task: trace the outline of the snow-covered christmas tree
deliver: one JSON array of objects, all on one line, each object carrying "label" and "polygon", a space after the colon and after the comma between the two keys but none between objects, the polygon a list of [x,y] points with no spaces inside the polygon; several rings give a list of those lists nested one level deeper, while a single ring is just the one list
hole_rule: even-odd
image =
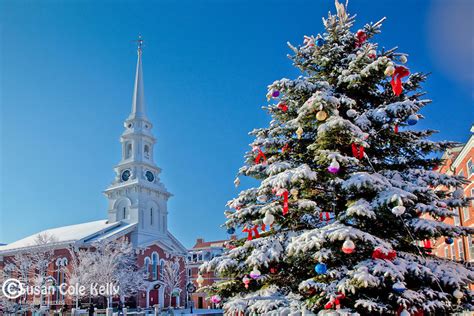
[{"label": "snow-covered christmas tree", "polygon": [[325,31],[317,36],[306,36],[300,47],[289,45],[293,53],[290,57],[303,74],[294,80],[282,79],[270,84],[267,98],[272,101],[265,109],[273,117],[268,127],[254,130],[255,139],[238,174],[252,177],[260,181],[260,186],[241,191],[239,196],[228,203],[226,226],[230,233],[240,228],[248,237],[230,244],[231,251],[203,265],[202,270],[215,269],[225,280],[207,289],[213,302],[221,302],[228,315],[264,314],[281,315],[311,311],[317,313],[376,315],[437,315],[473,309],[473,294],[467,287],[474,279],[474,269],[466,264],[435,257],[430,252],[428,240],[445,237],[448,244],[454,237],[474,233],[472,228],[451,226],[441,222],[442,218],[454,216],[453,208],[467,204],[460,188],[466,182],[462,177],[440,174],[433,170],[440,161],[435,154],[455,144],[451,142],[436,142],[427,140],[434,130],[414,130],[411,126],[424,117],[418,111],[429,103],[420,88],[427,75],[411,72],[407,67],[407,55],[379,47],[373,39],[381,30],[382,21],[365,25],[362,29],[353,32],[354,17],[346,13],[347,7],[335,1],[337,13],[323,20]]}]

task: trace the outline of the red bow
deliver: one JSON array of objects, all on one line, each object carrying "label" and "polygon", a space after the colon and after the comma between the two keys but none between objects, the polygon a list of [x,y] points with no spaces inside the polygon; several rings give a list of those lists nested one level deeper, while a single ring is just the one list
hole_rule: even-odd
[{"label": "red bow", "polygon": [[285,215],[287,214],[289,209],[288,202],[288,197],[289,195],[288,190],[284,189],[280,189],[282,190],[278,190],[276,194],[278,196],[283,196],[284,200],[283,201],[283,213],[281,214]]},{"label": "red bow", "polygon": [[258,226],[255,226],[251,228],[250,229],[246,227],[241,231],[248,234],[247,239],[248,240],[252,240],[254,237],[259,239],[260,235],[258,231]]},{"label": "red bow", "polygon": [[279,103],[278,106],[278,108],[282,110],[284,112],[286,112],[288,110],[288,106],[284,103]]},{"label": "red bow", "polygon": [[259,147],[255,147],[254,146],[253,151],[258,151],[258,154],[255,159],[255,163],[258,164],[259,164],[262,158],[264,161],[265,164],[267,160],[267,159],[265,155],[261,150]]},{"label": "red bow", "polygon": [[336,293],[336,298],[332,299],[325,305],[325,309],[330,309],[334,307],[336,308],[336,309],[340,307],[340,300],[345,298],[345,295],[341,293]]},{"label": "red bow", "polygon": [[352,143],[352,153],[354,157],[360,160],[361,159],[364,157],[364,147],[361,145],[358,146],[354,143]]},{"label": "red bow", "polygon": [[320,221],[324,221],[329,222],[330,218],[330,216],[329,212],[320,212],[319,216],[320,220]]},{"label": "red bow", "polygon": [[360,30],[356,32],[356,47],[360,47],[367,39],[367,35],[364,31]]},{"label": "red bow", "polygon": [[392,261],[393,260],[396,258],[396,251],[392,250],[391,250],[386,253],[385,253],[380,249],[378,248],[373,251],[372,256],[373,259],[384,259]]},{"label": "red bow", "polygon": [[392,87],[393,93],[397,96],[399,96],[403,90],[402,85],[401,79],[406,76],[407,76],[411,73],[409,71],[406,67],[402,66],[397,66],[392,76],[391,82],[390,82]]}]

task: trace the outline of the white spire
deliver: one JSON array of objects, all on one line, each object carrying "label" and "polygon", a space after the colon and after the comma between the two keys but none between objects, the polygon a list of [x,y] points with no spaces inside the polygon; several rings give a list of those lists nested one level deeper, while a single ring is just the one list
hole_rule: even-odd
[{"label": "white spire", "polygon": [[142,53],[143,40],[140,34],[137,40],[138,46],[137,52],[138,56],[137,63],[135,80],[133,96],[132,103],[132,112],[130,115],[129,119],[141,118],[145,118],[145,109],[144,88],[143,84],[142,63],[141,59]]}]

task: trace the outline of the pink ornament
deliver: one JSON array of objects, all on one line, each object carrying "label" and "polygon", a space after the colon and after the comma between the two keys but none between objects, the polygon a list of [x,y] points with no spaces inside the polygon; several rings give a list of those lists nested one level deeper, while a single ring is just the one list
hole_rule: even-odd
[{"label": "pink ornament", "polygon": [[221,302],[221,299],[219,295],[213,295],[210,300],[212,301],[210,302],[217,304]]},{"label": "pink ornament", "polygon": [[246,289],[248,289],[250,281],[250,280],[247,276],[246,274],[242,280],[242,281],[244,284]]},{"label": "pink ornament", "polygon": [[255,266],[252,271],[251,271],[249,275],[252,279],[256,279],[260,278],[261,274],[261,273]]},{"label": "pink ornament", "polygon": [[340,168],[340,166],[336,159],[333,159],[331,163],[328,168],[328,171],[333,174],[335,174],[339,172]]},{"label": "pink ornament", "polygon": [[342,251],[347,254],[349,254],[353,253],[355,248],[355,244],[349,239],[346,239],[342,246]]}]

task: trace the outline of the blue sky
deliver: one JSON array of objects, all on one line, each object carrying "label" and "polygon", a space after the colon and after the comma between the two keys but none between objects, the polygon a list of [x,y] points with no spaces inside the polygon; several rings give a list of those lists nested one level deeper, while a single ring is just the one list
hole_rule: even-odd
[{"label": "blue sky", "polygon": [[[169,204],[170,230],[187,246],[191,246],[198,235],[208,240],[226,237],[225,231],[218,227],[224,220],[225,203],[238,193],[232,182],[251,140],[247,133],[254,128],[267,125],[268,117],[260,108],[265,102],[266,86],[277,79],[299,75],[285,55],[289,53],[286,43],[300,44],[304,36],[324,31],[320,19],[335,7],[333,0],[293,1],[21,1],[4,0],[0,4],[0,177],[0,242],[10,242],[43,229],[106,218],[106,199],[101,193],[113,179],[112,167],[120,160],[119,137],[123,129],[122,122],[130,112],[136,50],[132,41],[140,32],[146,40],[143,61],[147,112],[154,125],[154,133],[158,140],[155,152],[157,163],[163,170],[161,180],[174,195]],[[473,119],[473,2],[468,0],[440,1],[366,1],[352,0],[349,5],[349,12],[358,14],[355,30],[368,22],[387,16],[382,33],[377,39],[387,49],[396,46],[409,55],[408,66],[413,70],[433,73],[425,87],[434,102],[421,112],[427,117],[418,126],[441,130],[435,139],[467,140]]]}]

